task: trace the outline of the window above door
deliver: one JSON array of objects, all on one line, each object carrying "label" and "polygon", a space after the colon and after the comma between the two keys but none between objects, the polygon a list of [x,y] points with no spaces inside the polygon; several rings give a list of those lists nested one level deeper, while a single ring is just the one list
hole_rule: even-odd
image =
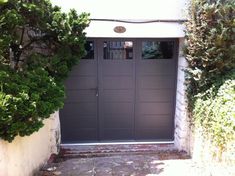
[{"label": "window above door", "polygon": [[103,58],[106,60],[124,60],[133,59],[133,42],[131,41],[104,41],[103,44]]},{"label": "window above door", "polygon": [[174,41],[142,41],[142,59],[171,59],[173,58],[174,46]]}]

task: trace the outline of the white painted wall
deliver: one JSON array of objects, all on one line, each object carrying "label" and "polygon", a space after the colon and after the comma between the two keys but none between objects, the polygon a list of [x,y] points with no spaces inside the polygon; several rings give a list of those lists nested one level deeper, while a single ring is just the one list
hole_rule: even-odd
[{"label": "white painted wall", "polygon": [[57,111],[56,113],[52,114],[50,118],[44,121],[44,127],[39,130],[40,131],[35,133],[30,136],[24,137],[18,137],[11,143],[5,142],[7,141],[0,140],[0,176],[29,176],[33,175],[33,172],[38,170],[42,164],[46,163],[52,153],[58,153],[58,145],[60,142],[60,133],[59,128],[60,130],[59,116]]},{"label": "white painted wall", "polygon": [[[103,38],[107,37],[114,38],[176,38],[183,37],[185,36],[184,32],[184,28],[182,24],[177,23],[163,22],[137,24],[133,24],[118,22],[95,21],[91,21],[89,27],[85,29],[86,35],[88,37],[94,38],[95,37]],[[126,31],[123,33],[116,33],[113,29],[117,26],[122,26],[126,28]]]},{"label": "white painted wall", "polygon": [[190,126],[187,108],[187,98],[185,90],[186,90],[185,79],[185,74],[184,69],[188,68],[187,67],[187,62],[183,54],[184,40],[184,38],[180,38],[179,41],[179,46],[178,65],[177,84],[176,96],[175,115],[175,140],[174,142],[176,146],[179,150],[183,150],[188,152],[189,154],[190,152]]},{"label": "white painted wall", "polygon": [[[84,12],[88,12],[91,14],[90,19],[122,19],[128,21],[136,21],[159,20],[182,20],[186,19],[186,15],[187,4],[188,0],[145,0],[147,1],[139,0],[120,0],[116,1],[112,0],[65,0],[52,0],[52,4],[62,7],[62,10],[66,12],[73,8],[79,13]],[[85,29],[86,36],[91,38],[95,37],[126,38],[179,38],[184,37],[184,28],[182,24],[174,22],[173,23],[167,22],[159,22],[139,24],[134,24],[118,22],[96,21],[91,21],[89,27]],[[126,32],[122,33],[117,33],[113,31],[116,26],[122,26],[126,28]]]},{"label": "white painted wall", "polygon": [[65,0],[51,0],[52,4],[57,5],[62,7],[62,10],[68,12],[68,10],[72,8],[76,9],[78,13],[84,12],[88,12],[91,14],[91,18],[120,19],[185,19],[185,11],[188,0]]}]

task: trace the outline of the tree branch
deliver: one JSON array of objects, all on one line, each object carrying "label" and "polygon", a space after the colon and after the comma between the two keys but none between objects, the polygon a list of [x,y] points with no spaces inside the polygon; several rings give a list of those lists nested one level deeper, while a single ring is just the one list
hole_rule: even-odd
[{"label": "tree branch", "polygon": [[25,28],[24,25],[22,31],[21,35],[20,44],[19,42],[20,46],[22,46],[23,40],[24,38]]}]

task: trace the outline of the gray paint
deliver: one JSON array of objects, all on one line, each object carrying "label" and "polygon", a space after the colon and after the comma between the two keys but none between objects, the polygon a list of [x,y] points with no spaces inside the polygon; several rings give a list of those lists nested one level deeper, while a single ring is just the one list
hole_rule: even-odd
[{"label": "gray paint", "polygon": [[[121,39],[95,39],[95,60],[81,60],[78,66],[75,67],[65,83],[66,87],[67,97],[64,108],[60,111],[62,134],[62,142],[67,143],[76,142],[128,140],[173,140],[174,120],[175,88],[177,56],[177,44],[178,40],[174,39],[168,39],[175,42],[175,50],[173,59],[150,60],[143,60],[141,57],[141,41],[145,39],[122,39],[125,41],[134,41],[133,52],[133,59],[127,60],[109,60],[103,59],[103,41],[120,41]],[[151,40],[161,40],[159,39],[148,39]]]}]

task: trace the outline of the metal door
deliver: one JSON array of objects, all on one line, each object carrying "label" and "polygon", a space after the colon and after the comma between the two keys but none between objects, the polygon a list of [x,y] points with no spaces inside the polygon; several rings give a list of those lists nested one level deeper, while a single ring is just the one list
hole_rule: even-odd
[{"label": "metal door", "polygon": [[176,39],[142,39],[137,41],[137,53],[138,57],[136,59],[136,91],[135,114],[135,140],[173,140],[174,128],[174,118],[175,100],[176,82],[177,48],[178,48]]},{"label": "metal door", "polygon": [[66,82],[66,91],[67,97],[64,108],[60,112],[62,139],[63,143],[85,142],[98,141],[155,140],[172,140],[174,131],[174,116],[175,102],[177,53],[178,43],[177,39],[113,39],[97,39],[93,40],[93,57],[81,59],[79,65],[74,68]]},{"label": "metal door", "polygon": [[66,98],[64,108],[60,111],[61,129],[62,143],[72,143],[82,141],[97,141],[98,139],[98,91],[97,68],[97,56],[95,51],[96,45],[95,41],[91,41],[87,43],[90,49],[90,53],[84,58],[80,60],[78,65],[74,67],[68,78],[65,83],[66,93]]},{"label": "metal door", "polygon": [[133,55],[134,47],[134,41],[126,39],[100,39],[98,43],[99,59],[99,80],[99,118],[100,140],[134,140],[134,115],[135,93],[135,55]]}]

